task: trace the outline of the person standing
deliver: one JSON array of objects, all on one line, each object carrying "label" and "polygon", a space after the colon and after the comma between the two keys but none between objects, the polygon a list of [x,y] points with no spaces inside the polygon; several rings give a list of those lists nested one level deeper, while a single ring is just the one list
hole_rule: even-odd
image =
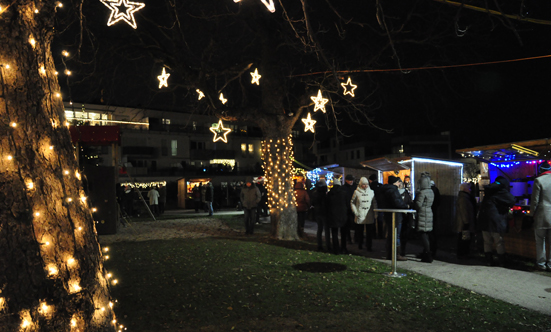
[{"label": "person standing", "polygon": [[[354,222],[355,217],[350,204],[347,204],[347,222],[344,231],[346,235],[346,239],[349,244],[352,244],[351,230],[355,228],[356,224]],[[355,191],[358,186],[354,183],[355,179],[352,174],[348,174],[345,178],[345,183],[343,187],[346,193],[347,197],[347,202],[350,202]]]},{"label": "person standing", "polygon": [[417,229],[421,236],[423,247],[423,251],[421,255],[421,262],[433,263],[433,254],[430,245],[429,234],[433,229],[433,215],[432,206],[434,202],[434,193],[431,189],[430,177],[426,175],[422,175],[419,181],[418,191],[416,193],[414,203],[417,214]]},{"label": "person standing", "polygon": [[[382,184],[378,182],[376,174],[371,174],[368,179],[370,187],[374,192],[377,202],[382,202],[381,195],[381,190]],[[376,221],[376,238],[381,239],[385,237],[384,226],[384,213],[378,211]]]},{"label": "person standing", "polygon": [[327,206],[327,185],[325,179],[320,179],[316,184],[314,189],[312,193],[312,198],[311,200],[314,211],[314,215],[317,226],[317,237],[318,251],[323,251],[323,244],[322,237],[325,229],[325,235],[327,250],[329,252],[331,251],[330,232],[330,228],[328,227],[327,218],[328,209]]},{"label": "person standing", "polygon": [[201,196],[201,200],[203,207],[204,212],[208,212],[207,204],[205,199],[206,197],[206,193],[208,185],[207,184],[203,185],[202,182],[199,187],[200,188]]},{"label": "person standing", "polygon": [[151,211],[154,215],[158,216],[159,212],[158,208],[159,200],[159,192],[157,191],[155,186],[152,186],[147,195],[149,199],[149,203],[150,205]]},{"label": "person standing", "polygon": [[192,192],[192,193],[194,204],[196,214],[197,213],[201,207],[201,191],[200,187],[197,186],[197,184],[193,187]]},{"label": "person standing", "polygon": [[432,207],[431,206],[433,217],[433,230],[429,234],[429,238],[432,255],[433,259],[435,257],[438,247],[438,230],[439,226],[438,209],[440,205],[441,195],[439,190],[436,186],[434,181],[432,180],[430,181],[431,187],[429,188],[433,191],[434,197],[434,201]]},{"label": "person standing", "polygon": [[476,217],[475,210],[475,203],[471,193],[471,186],[467,183],[461,183],[457,200],[456,205],[455,228],[457,234],[457,258],[462,259],[467,258],[469,255],[471,239],[474,238]]},{"label": "person standing", "polygon": [[240,198],[244,212],[244,217],[246,233],[252,235],[254,232],[254,226],[256,218],[257,210],[258,205],[261,199],[261,194],[259,188],[253,183],[252,178],[247,178],[245,186],[241,190],[240,194]]},{"label": "person standing", "polygon": [[159,215],[161,215],[164,213],[166,204],[167,195],[166,186],[164,186],[161,184],[158,191],[159,193]]},{"label": "person standing", "polygon": [[361,177],[359,184],[352,197],[350,205],[355,217],[354,221],[356,225],[355,236],[355,240],[360,251],[362,248],[364,233],[364,228],[366,231],[366,247],[367,251],[372,251],[372,242],[375,226],[376,212],[373,211],[377,207],[376,203],[375,194],[369,186],[368,180],[364,177]]},{"label": "person standing", "polygon": [[303,182],[298,181],[294,187],[294,192],[296,201],[297,221],[297,232],[301,239],[304,235],[304,228],[305,224],[306,214],[310,208],[311,204],[310,203],[310,199],[308,194],[304,188]]},{"label": "person standing", "polygon": [[208,182],[206,186],[205,195],[205,203],[209,214],[207,215],[212,216],[214,211],[213,210],[214,192],[214,188],[211,182]]},{"label": "person standing", "polygon": [[[347,241],[344,229],[348,219],[347,210],[350,205],[350,200],[347,200],[347,193],[341,185],[340,178],[333,178],[333,186],[329,192],[327,197],[328,203],[328,223],[331,228],[333,247],[334,254],[340,254],[338,253],[348,254],[347,245]],[[339,246],[338,232],[340,228],[341,241],[341,245]]]},{"label": "person standing", "polygon": [[[400,250],[399,255],[406,257],[406,247],[409,240],[412,234],[413,227],[416,225],[413,219],[413,214],[409,213],[402,213],[401,216],[402,223],[401,224],[401,228],[399,233],[400,241]],[[409,191],[405,188],[405,183],[403,183],[403,188],[399,188],[399,192],[405,204],[409,206],[413,205],[412,199]]]},{"label": "person standing", "polygon": [[540,174],[534,181],[531,199],[530,213],[534,218],[534,227],[536,243],[536,269],[543,271],[551,271],[551,255],[546,252],[546,246],[551,240],[551,167],[548,162],[543,162],[539,167]]},{"label": "person standing", "polygon": [[484,249],[486,260],[488,266],[493,266],[493,245],[495,244],[498,257],[498,264],[503,267],[505,264],[505,249],[503,239],[503,235],[507,230],[507,222],[510,209],[515,204],[515,198],[510,192],[510,185],[509,180],[502,176],[498,176],[494,182],[484,187],[484,197],[480,209],[478,220],[478,224],[483,235],[484,245]]},{"label": "person standing", "polygon": [[[408,209],[408,205],[403,200],[399,192],[399,188],[401,184],[401,178],[389,175],[388,179],[388,183],[381,187],[381,201],[377,201],[381,209]],[[392,227],[392,212],[385,212],[384,215],[387,233],[386,244],[386,259],[391,260],[392,258],[392,241],[394,229]],[[405,261],[408,259],[400,255],[400,240],[399,236],[401,227],[401,213],[395,213],[395,226],[397,230],[396,245],[396,259],[399,261]]]}]

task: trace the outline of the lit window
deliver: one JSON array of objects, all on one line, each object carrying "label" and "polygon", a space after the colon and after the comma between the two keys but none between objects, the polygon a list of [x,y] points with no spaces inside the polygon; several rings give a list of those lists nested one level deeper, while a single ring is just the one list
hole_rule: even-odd
[{"label": "lit window", "polygon": [[243,143],[241,145],[241,149],[243,153],[245,153],[247,149],[247,144]]},{"label": "lit window", "polygon": [[170,119],[164,119],[163,117],[162,122],[162,124],[169,125],[170,125],[171,121],[170,123]]},{"label": "lit window", "polygon": [[249,153],[253,154],[252,153],[254,152],[254,148],[253,144],[248,144],[248,149]]},{"label": "lit window", "polygon": [[171,155],[173,156],[177,156],[178,153],[177,148],[177,140],[172,140],[171,143]]}]

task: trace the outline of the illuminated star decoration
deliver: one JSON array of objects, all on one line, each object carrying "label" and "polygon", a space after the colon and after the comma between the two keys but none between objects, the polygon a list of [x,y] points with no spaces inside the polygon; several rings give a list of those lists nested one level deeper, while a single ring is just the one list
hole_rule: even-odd
[{"label": "illuminated star decoration", "polygon": [[222,92],[219,97],[219,98],[223,105],[224,104],[228,101],[228,100],[224,98],[224,96]]},{"label": "illuminated star decoration", "polygon": [[316,110],[320,110],[324,113],[326,113],[325,106],[329,99],[323,98],[321,90],[320,91],[319,89],[318,94],[316,97],[312,96],[311,97],[315,104],[314,112],[318,111]]},{"label": "illuminated star decoration", "polygon": [[[121,20],[123,20],[136,30],[137,28],[136,22],[134,17],[134,13],[141,9],[145,7],[144,3],[133,2],[126,0],[100,0],[104,5],[111,9],[111,14],[108,21],[107,25],[110,26],[116,23]],[[121,7],[124,7],[124,11],[120,11]]]},{"label": "illuminated star decoration", "polygon": [[255,71],[250,73],[252,77],[251,84],[255,84],[259,85],[259,80],[261,77],[262,76],[258,74],[258,70],[256,67]]},{"label": "illuminated star decoration", "polygon": [[198,100],[200,100],[206,96],[204,94],[201,90],[197,89],[196,90],[197,94],[198,92]]},{"label": "illuminated star decoration", "polygon": [[341,85],[344,89],[343,95],[347,95],[348,94],[353,97],[355,97],[354,91],[357,87],[357,85],[352,84],[351,79],[352,78],[348,77],[348,81],[345,83],[341,83]]},{"label": "illuminated star decoration", "polygon": [[157,77],[159,81],[159,89],[163,87],[163,86],[168,87],[168,83],[167,81],[170,75],[171,74],[167,74],[165,69],[163,66],[162,75],[157,76]]},{"label": "illuminated star decoration", "polygon": [[273,0],[261,0],[262,2],[267,8],[270,12],[274,13],[276,9],[275,10],[275,6]]},{"label": "illuminated star decoration", "polygon": [[212,127],[211,126],[210,131],[214,133],[213,143],[214,142],[218,142],[216,141],[221,140],[225,143],[227,143],[227,134],[232,131],[231,130],[231,129],[223,127],[222,120],[219,120],[217,127]]},{"label": "illuminated star decoration", "polygon": [[307,118],[303,118],[302,121],[305,125],[305,127],[304,131],[307,132],[308,130],[312,131],[313,134],[314,132],[314,126],[317,121],[312,119],[311,120],[311,115],[309,112]]}]

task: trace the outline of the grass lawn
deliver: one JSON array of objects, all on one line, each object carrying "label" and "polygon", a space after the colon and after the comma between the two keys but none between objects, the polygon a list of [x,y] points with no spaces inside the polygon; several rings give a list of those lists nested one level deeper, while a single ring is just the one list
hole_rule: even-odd
[{"label": "grass lawn", "polygon": [[316,246],[310,243],[276,241],[260,234],[252,237],[184,239],[140,242],[123,242],[110,245],[110,259],[106,263],[107,269],[121,282],[112,288],[112,295],[117,301],[115,308],[119,321],[127,326],[129,331],[332,331],[551,331],[551,317],[434,280],[408,271],[406,278],[390,278],[381,274],[390,270],[389,266],[358,256],[337,256],[314,251]]}]

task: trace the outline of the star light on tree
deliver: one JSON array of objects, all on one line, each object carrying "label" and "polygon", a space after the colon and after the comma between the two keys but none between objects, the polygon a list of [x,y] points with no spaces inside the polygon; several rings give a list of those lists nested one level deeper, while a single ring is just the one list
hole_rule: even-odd
[{"label": "star light on tree", "polygon": [[304,130],[306,133],[309,129],[313,134],[315,131],[314,126],[317,121],[312,119],[310,114],[309,112],[307,118],[305,118],[301,119],[304,124],[305,124],[305,128]]},{"label": "star light on tree", "polygon": [[311,96],[311,99],[314,101],[315,105],[314,112],[318,111],[316,110],[320,110],[324,113],[326,113],[325,106],[325,105],[329,100],[325,98],[323,98],[321,90],[319,90],[317,96]]},{"label": "star light on tree", "polygon": [[252,77],[251,84],[255,84],[259,85],[259,81],[261,77],[258,72],[258,70],[256,67],[255,71],[250,73]]},{"label": "star light on tree", "polygon": [[351,79],[349,76],[348,79],[346,83],[341,83],[341,85],[344,89],[343,95],[347,95],[348,94],[353,97],[355,97],[354,91],[357,87],[357,85],[352,84]]},{"label": "star light on tree", "polygon": [[[111,12],[107,25],[110,26],[122,20],[126,22],[135,29],[137,29],[137,25],[134,17],[134,13],[141,9],[145,7],[144,3],[133,2],[126,0],[99,0],[112,11]],[[121,12],[121,7],[124,7],[122,11]]]},{"label": "star light on tree", "polygon": [[274,13],[276,9],[275,10],[275,6],[273,0],[261,0],[262,2],[267,8],[270,12]]},{"label": "star light on tree", "polygon": [[159,81],[159,89],[163,87],[163,86],[168,87],[168,81],[167,81],[170,75],[171,74],[166,73],[165,67],[163,67],[162,74],[162,75],[157,76],[157,77]]},{"label": "star light on tree", "polygon": [[197,94],[198,92],[198,100],[200,100],[206,96],[204,94],[201,90],[197,89],[196,90]]},{"label": "star light on tree", "polygon": [[223,103],[221,104],[225,104],[228,100],[225,98],[224,97],[223,93],[221,93],[219,97],[219,100]]},{"label": "star light on tree", "polygon": [[227,134],[232,130],[228,128],[224,128],[223,125],[221,118],[218,123],[217,127],[212,127],[211,126],[210,131],[214,133],[213,142],[218,142],[216,141],[221,140],[225,143],[227,143]]}]

